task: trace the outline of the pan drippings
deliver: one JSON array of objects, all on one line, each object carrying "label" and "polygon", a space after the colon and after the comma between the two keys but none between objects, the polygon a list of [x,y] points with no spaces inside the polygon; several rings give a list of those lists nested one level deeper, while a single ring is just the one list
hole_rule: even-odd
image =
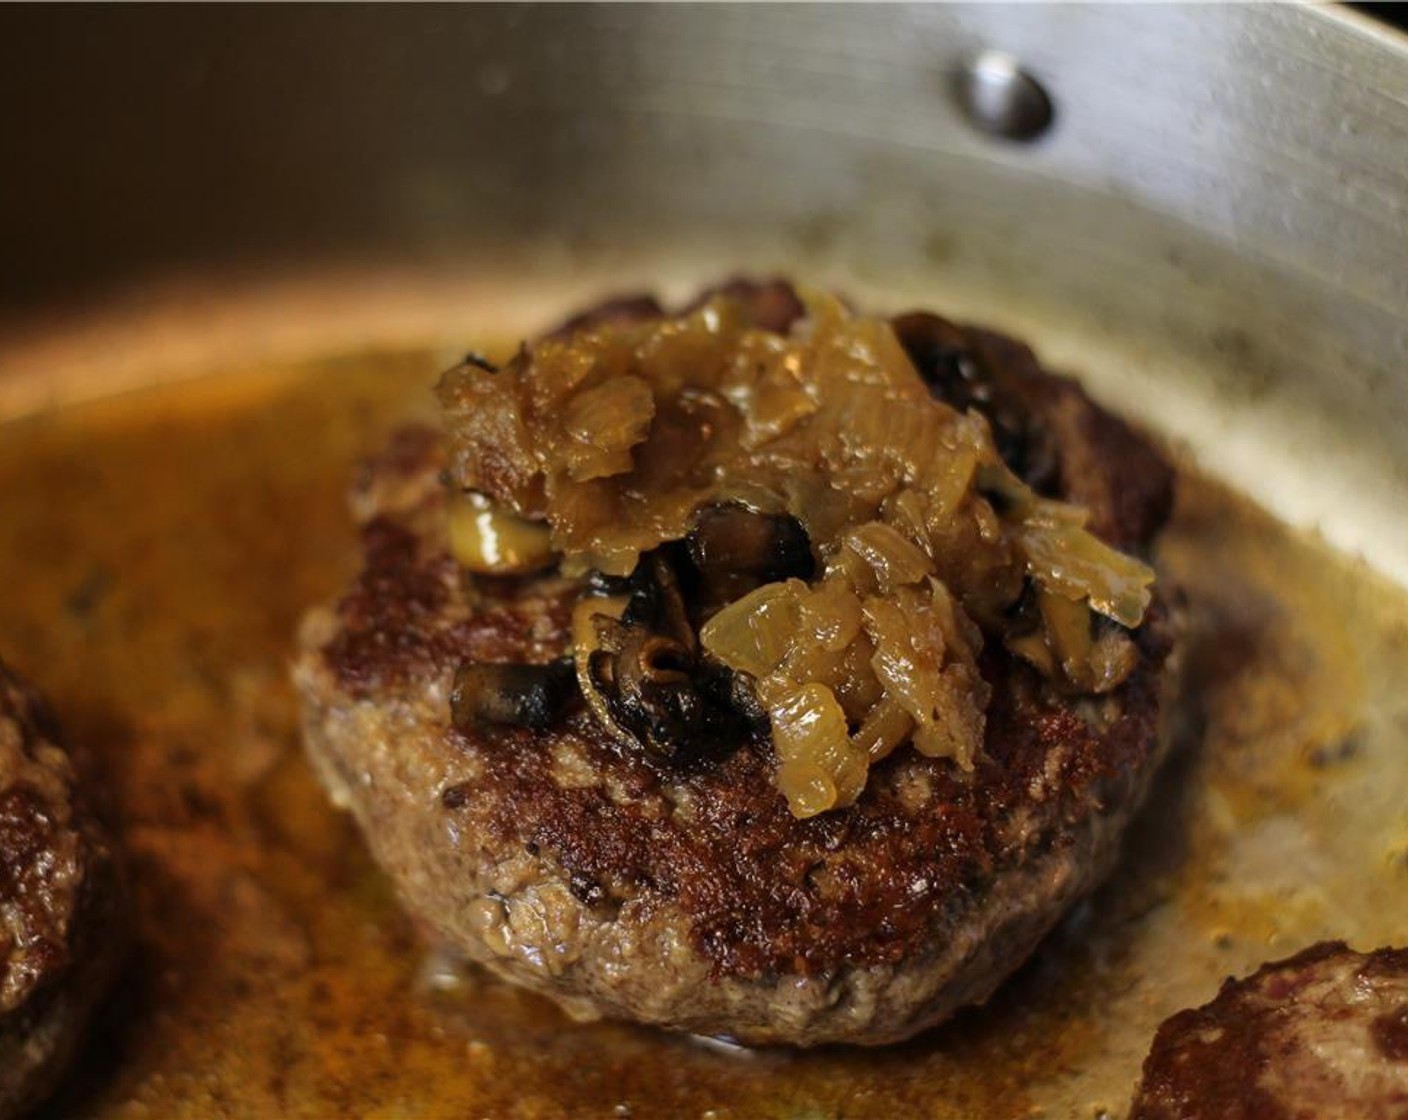
[{"label": "pan drippings", "polygon": [[545,1003],[467,970],[425,967],[425,950],[345,820],[325,802],[303,760],[286,664],[301,609],[343,586],[356,553],[341,494],[354,463],[410,411],[425,413],[437,363],[429,354],[407,353],[250,371],[65,410],[6,426],[0,441],[0,640],[45,683],[73,738],[99,751],[131,862],[140,921],[138,958],[66,1103],[91,1115],[276,1115],[699,1116],[992,1116],[1121,1114],[1156,1024],[1171,1011],[1209,999],[1222,978],[1329,936],[1366,950],[1402,938],[1408,922],[1408,702],[1396,686],[1408,677],[1408,604],[1401,592],[1192,472],[1182,473],[1178,508],[1159,560],[1186,590],[1192,612],[1173,757],[1110,884],[1075,913],[988,1006],[906,1046],[867,1053],[731,1054],[621,1025],[573,1025]]}]

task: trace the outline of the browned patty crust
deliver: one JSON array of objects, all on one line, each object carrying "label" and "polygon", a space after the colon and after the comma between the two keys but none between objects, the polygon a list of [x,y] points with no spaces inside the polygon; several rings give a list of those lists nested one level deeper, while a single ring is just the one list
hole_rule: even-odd
[{"label": "browned patty crust", "polygon": [[58,745],[54,720],[40,697],[0,661],[0,1117],[15,1115],[37,1103],[53,1087],[110,975],[121,944],[117,872],[110,843],[78,795],[71,761]]},{"label": "browned patty crust", "polygon": [[[980,886],[1025,846],[1062,842],[1059,835],[1028,834],[1028,809],[1035,803],[1053,830],[1109,801],[1125,802],[1147,762],[1158,720],[1159,669],[1170,645],[1162,607],[1156,607],[1139,637],[1144,662],[1094,726],[1070,707],[1043,704],[1036,676],[999,653],[984,660],[984,674],[994,687],[984,756],[970,776],[949,765],[902,753],[880,765],[859,805],[802,821],[795,819],[771,780],[773,762],[766,753],[742,748],[718,764],[683,773],[663,773],[641,756],[626,754],[600,733],[583,709],[549,732],[510,728],[474,734],[445,726],[447,744],[484,759],[485,770],[471,782],[441,791],[446,813],[468,814],[481,805],[490,835],[560,863],[582,903],[599,906],[624,893],[651,892],[670,899],[693,918],[700,948],[724,972],[798,971],[816,975],[848,963],[896,962],[929,935],[935,903]],[[493,589],[493,603],[471,613],[460,598],[455,562],[392,518],[377,516],[363,530],[367,565],[338,610],[341,626],[324,653],[343,691],[367,702],[444,673],[462,660],[544,663],[566,652],[576,582],[505,581]],[[587,767],[609,776],[609,783],[583,788],[561,785],[552,747],[566,743]],[[428,511],[440,504],[430,432],[404,432],[394,454],[404,467],[409,442],[423,446]]]},{"label": "browned patty crust", "polygon": [[1384,1120],[1408,1118],[1408,949],[1382,949],[1361,955],[1340,942],[1323,942],[1285,960],[1266,964],[1247,978],[1226,981],[1216,998],[1202,1007],[1177,1013],[1160,1027],[1147,1060],[1130,1120]]},{"label": "browned patty crust", "polygon": [[[307,701],[309,746],[333,793],[356,810],[381,861],[395,875],[410,906],[481,960],[575,1004],[758,1041],[890,1041],[988,995],[1066,908],[1103,876],[1158,758],[1160,697],[1172,638],[1168,612],[1157,597],[1137,635],[1140,663],[1115,694],[1073,703],[1054,699],[1035,673],[992,645],[980,666],[992,689],[984,751],[972,773],[906,750],[877,765],[857,805],[796,820],[773,782],[774,759],[767,743],[745,743],[722,758],[683,768],[664,767],[604,736],[581,707],[548,731],[452,729],[445,703],[453,670],[461,661],[546,663],[569,652],[569,618],[580,584],[555,578],[479,580],[469,593],[445,543],[442,455],[436,432],[405,431],[359,478],[353,502],[361,520],[366,566],[334,610],[310,616],[298,678]],[[1123,548],[1145,550],[1169,513],[1171,475],[1159,456],[1121,422],[1097,408],[1073,382],[1043,373],[1028,349],[994,334],[943,325],[953,343],[991,375],[1001,398],[959,402],[1010,411],[1017,419],[1001,427],[1023,456],[1025,477],[1048,494],[1088,506],[1095,533]],[[575,958],[559,967],[523,959],[532,934],[507,938],[502,955],[480,943],[475,922],[512,921],[512,892],[493,885],[495,867],[515,865],[510,880],[560,884],[576,921],[654,929],[655,950],[695,957],[695,979],[734,991],[775,992],[797,977],[832,985],[831,1001],[872,1003],[848,1024],[824,1024],[816,1010],[779,1025],[757,1006],[728,1018],[745,997],[707,997],[697,1015],[615,986],[611,967],[592,965],[579,983]],[[903,981],[913,990],[889,1000],[879,989],[942,958],[947,981]],[[367,752],[357,743],[397,728],[415,739],[413,762],[390,746]],[[765,287],[778,326],[791,321],[777,285]],[[453,845],[454,855],[411,850],[411,844]],[[472,883],[445,881],[480,861]],[[840,978],[862,972],[870,978],[850,992]],[[427,822],[411,828],[396,813],[424,813]],[[370,788],[396,785],[384,802]]]}]

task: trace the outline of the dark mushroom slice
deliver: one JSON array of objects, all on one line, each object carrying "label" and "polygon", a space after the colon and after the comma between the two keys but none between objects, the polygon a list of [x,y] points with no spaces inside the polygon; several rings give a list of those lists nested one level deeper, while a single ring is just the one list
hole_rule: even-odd
[{"label": "dark mushroom slice", "polygon": [[544,665],[508,663],[463,664],[457,670],[451,697],[452,722],[462,731],[498,725],[543,730],[555,725],[566,713],[576,697],[574,668],[571,659],[560,659]]},{"label": "dark mushroom slice", "polygon": [[705,699],[706,739],[712,743],[744,739],[761,741],[767,739],[770,733],[769,717],[756,692],[756,681],[749,673],[731,668],[703,654],[695,675],[696,684]]},{"label": "dark mushroom slice", "polygon": [[682,757],[699,740],[703,725],[704,702],[693,682],[695,655],[677,640],[636,626],[617,622],[602,629],[603,647],[594,652],[589,664],[591,685],[603,694],[613,726],[658,761],[670,762]]},{"label": "dark mushroom slice", "polygon": [[640,625],[671,638],[683,648],[691,660],[697,651],[697,634],[690,620],[681,586],[674,566],[662,550],[657,550],[642,557],[637,570],[643,576],[622,620],[628,625]]},{"label": "dark mushroom slice", "polygon": [[624,579],[595,576],[588,581],[588,594],[577,605],[573,625],[578,685],[597,722],[625,749],[642,751],[654,761],[682,765],[713,754],[721,745],[740,742],[756,731],[760,709],[748,682],[735,679],[737,674],[700,656],[697,635],[689,619],[674,568],[662,549],[644,556],[633,575]]},{"label": "dark mushroom slice", "polygon": [[796,518],[786,514],[765,514],[736,502],[711,504],[699,510],[685,546],[693,573],[691,597],[699,620],[766,583],[793,578],[812,580],[817,567],[806,530]]},{"label": "dark mushroom slice", "polygon": [[910,312],[891,319],[891,325],[904,350],[933,395],[962,413],[974,408],[988,420],[999,455],[1012,471],[1039,490],[1043,489],[1054,466],[1044,448],[1039,447],[1029,410],[1018,389],[1002,380],[982,362],[962,328],[938,316],[924,312]]}]

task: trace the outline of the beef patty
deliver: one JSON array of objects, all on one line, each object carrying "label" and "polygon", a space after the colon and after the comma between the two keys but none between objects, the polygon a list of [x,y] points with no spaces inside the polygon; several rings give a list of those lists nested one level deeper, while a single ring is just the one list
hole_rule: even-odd
[{"label": "beef patty", "polygon": [[[343,599],[306,617],[296,671],[310,756],[334,800],[352,811],[408,908],[450,942],[500,975],[549,995],[577,1017],[615,1016],[758,1044],[886,1043],[905,1038],[990,995],[1068,908],[1105,876],[1160,757],[1159,715],[1174,627],[1158,594],[1133,637],[1139,658],[1124,683],[1107,695],[1074,699],[1053,693],[1026,664],[990,642],[979,665],[992,691],[983,747],[972,769],[902,750],[875,765],[856,804],[797,820],[773,782],[775,763],[765,736],[691,767],[666,767],[608,737],[580,705],[544,727],[453,727],[449,710],[457,665],[508,662],[547,665],[571,650],[570,615],[583,583],[555,575],[466,581],[447,548],[446,453],[436,431],[405,430],[358,477],[351,498],[364,546],[364,567]],[[1088,507],[1092,531],[1118,547],[1145,552],[1169,513],[1171,473],[1151,447],[1067,380],[1042,371],[1028,348],[994,334],[915,315],[894,325],[936,395],[985,413],[1008,463],[1041,491]],[[734,285],[771,329],[785,330],[801,311],[789,287]],[[567,325],[661,314],[651,300],[616,301]]]},{"label": "beef patty", "polygon": [[122,944],[121,897],[113,849],[76,788],[72,761],[58,744],[53,719],[38,695],[0,662],[0,1118],[16,1115],[35,1105],[54,1088],[116,966]]},{"label": "beef patty", "polygon": [[1324,942],[1285,960],[1267,964],[1243,980],[1229,979],[1211,1003],[1176,1014],[1158,1028],[1130,1120],[1404,1120],[1408,1115],[1408,949],[1381,949],[1367,954],[1351,951],[1343,942]]}]

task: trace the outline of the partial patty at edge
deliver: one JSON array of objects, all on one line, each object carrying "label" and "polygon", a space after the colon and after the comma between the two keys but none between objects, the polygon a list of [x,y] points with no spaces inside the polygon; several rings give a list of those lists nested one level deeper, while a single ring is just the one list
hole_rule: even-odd
[{"label": "partial patty at edge", "polygon": [[1401,1120],[1408,1115],[1408,949],[1383,949],[1359,954],[1341,942],[1322,942],[1286,959],[1266,964],[1248,977],[1227,980],[1216,997],[1206,1005],[1177,1013],[1160,1026],[1145,1065],[1130,1120],[1291,1120],[1300,1116],[1323,1120]]},{"label": "partial patty at edge", "polygon": [[77,788],[71,761],[57,744],[52,717],[38,695],[0,662],[0,1117],[16,1116],[39,1103],[55,1087],[116,968],[125,940],[120,882],[113,850]]}]

